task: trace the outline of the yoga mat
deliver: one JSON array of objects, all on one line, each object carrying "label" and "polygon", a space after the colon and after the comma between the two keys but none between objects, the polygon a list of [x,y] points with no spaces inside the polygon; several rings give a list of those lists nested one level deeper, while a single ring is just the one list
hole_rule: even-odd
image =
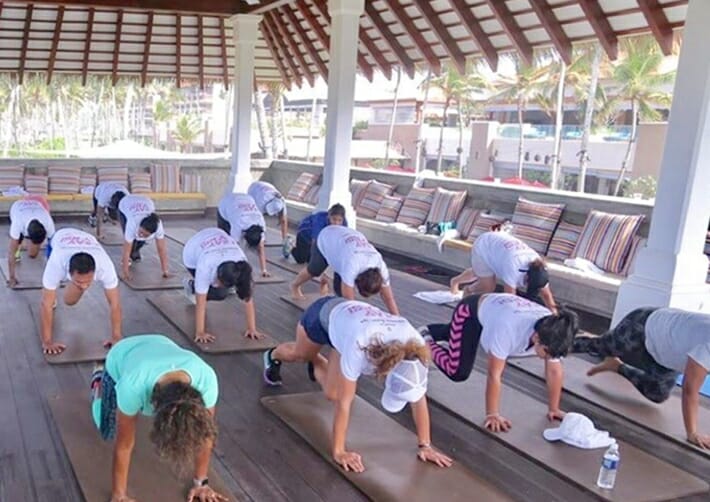
[{"label": "yoga mat", "polygon": [[361,454],[366,471],[359,473],[346,472],[333,462],[331,454],[332,423],[334,406],[319,392],[263,397],[261,403],[293,430],[346,478],[373,501],[421,501],[444,500],[448,502],[477,500],[482,501],[508,501],[512,499],[493,485],[457,462],[449,468],[441,468],[418,460],[416,453],[416,435],[358,396],[353,400],[348,431],[348,448]]},{"label": "yoga mat", "polygon": [[281,231],[267,227],[266,230],[266,238],[265,247],[281,247],[283,244],[283,240],[281,236]]},{"label": "yoga mat", "polygon": [[290,294],[284,295],[280,297],[283,301],[289,304],[301,310],[301,311],[305,311],[312,303],[321,297],[321,295],[317,293],[309,293],[304,295],[304,297],[300,299],[296,299],[292,298]]},{"label": "yoga mat", "polygon": [[[18,283],[13,289],[21,290],[32,289],[42,289],[42,279],[46,262],[45,251],[41,250],[39,255],[35,259],[29,258],[28,253],[22,253],[22,260],[16,264],[16,275]],[[5,255],[0,257],[0,268],[5,280],[9,280],[9,271],[8,267],[7,256]]]},{"label": "yoga mat", "polygon": [[183,245],[194,235],[199,231],[191,228],[183,227],[172,227],[166,230],[166,237],[178,243]]},{"label": "yoga mat", "polygon": [[[118,223],[107,222],[102,224],[102,229],[103,239],[98,241],[105,246],[121,246],[124,241],[124,235],[122,229]],[[90,226],[85,224],[79,229],[93,236],[96,236],[96,228]]]},{"label": "yoga mat", "polygon": [[277,257],[267,257],[267,263],[283,269],[293,273],[298,274],[307,264],[298,264],[290,259],[286,259],[281,256]]},{"label": "yoga mat", "polygon": [[488,432],[483,426],[486,413],[485,404],[486,376],[474,370],[466,382],[454,383],[437,370],[429,372],[428,397],[454,415],[468,422],[476,428],[487,433],[505,445],[559,476],[607,501],[632,502],[647,502],[664,501],[697,494],[707,493],[710,486],[705,482],[627,443],[619,441],[621,460],[614,490],[602,490],[596,486],[596,480],[605,448],[587,450],[574,447],[561,442],[547,442],[541,434],[546,428],[559,426],[559,422],[551,423],[546,419],[547,405],[503,384],[500,407],[501,414],[512,421],[512,427],[508,432],[495,434]]},{"label": "yoga mat", "polygon": [[[48,404],[73,470],[86,502],[107,502],[111,499],[113,442],[102,440],[91,418],[87,378],[87,388],[84,392],[48,397]],[[169,465],[159,459],[149,438],[151,423],[150,417],[139,416],[136,433],[136,442],[132,453],[128,481],[128,495],[139,501],[185,501],[192,484],[190,473],[185,479],[179,479]],[[227,488],[218,473],[211,467],[208,472],[209,484],[217,492],[227,497],[232,501],[238,500]]]},{"label": "yoga mat", "polygon": [[253,271],[254,283],[257,284],[276,284],[285,283],[286,279],[276,273],[269,271],[272,277],[263,277],[257,268]]},{"label": "yoga mat", "polygon": [[[564,375],[563,387],[566,392],[620,416],[634,423],[699,452],[710,455],[709,451],[696,448],[686,441],[686,435],[682,417],[681,398],[673,394],[665,402],[657,404],[648,400],[634,388],[632,384],[620,375],[607,372],[588,377],[585,373],[594,365],[577,357],[572,356],[563,359]],[[509,360],[509,364],[544,381],[544,364],[536,358],[520,358]],[[699,430],[710,430],[710,411],[701,406],[698,411]]]},{"label": "yoga mat", "polygon": [[198,344],[194,342],[195,306],[189,303],[181,293],[171,293],[160,293],[148,298],[148,302],[152,304],[161,314],[201,351],[207,353],[220,353],[254,351],[264,350],[277,346],[276,342],[269,334],[258,340],[249,339],[243,336],[245,328],[245,319],[242,306],[235,300],[229,298],[223,301],[207,301],[206,324],[206,331],[216,337],[215,341],[211,343]]},{"label": "yoga mat", "polygon": [[[185,269],[180,261],[182,249],[171,249],[179,246],[175,243],[166,238],[167,252],[171,277],[163,278],[159,257],[154,240],[147,243],[141,250],[142,259],[131,264],[130,269],[132,278],[128,281],[122,279],[132,290],[140,290],[183,289],[181,272]],[[112,257],[117,271],[121,276],[121,253],[113,253]]]}]

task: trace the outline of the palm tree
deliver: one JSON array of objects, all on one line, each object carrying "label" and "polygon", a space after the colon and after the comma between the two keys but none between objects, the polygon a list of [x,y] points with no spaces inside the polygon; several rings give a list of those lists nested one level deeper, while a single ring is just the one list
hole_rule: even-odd
[{"label": "palm tree", "polygon": [[153,128],[154,146],[159,146],[160,135],[160,131],[157,126],[164,124],[167,126],[172,118],[174,113],[171,105],[163,99],[159,99],[153,103]]},{"label": "palm tree", "polygon": [[390,149],[393,137],[394,129],[396,121],[396,116],[398,104],[400,86],[401,84],[402,69],[401,66],[397,68],[397,73],[396,82],[394,90],[393,102],[390,121],[386,143],[385,148],[384,167],[386,170],[389,165],[389,161]]},{"label": "palm tree", "polygon": [[193,143],[202,131],[199,117],[192,115],[186,114],[177,119],[173,132],[173,136],[175,139],[181,146],[183,152],[188,153],[191,151]]},{"label": "palm tree", "polygon": [[429,66],[425,80],[419,85],[424,87],[424,93],[423,100],[419,116],[419,125],[416,145],[415,164],[415,173],[418,174],[420,170],[420,166],[423,146],[423,132],[424,122],[426,115],[426,110],[429,99],[429,93],[431,84],[432,74],[431,68]]},{"label": "palm tree", "polygon": [[589,81],[587,93],[580,149],[577,155],[579,159],[579,169],[577,187],[578,192],[585,193],[585,188],[587,168],[590,160],[588,153],[589,141],[594,113],[595,103],[598,92],[598,83],[601,73],[602,55],[603,53],[601,44],[595,44],[593,55],[590,65]]},{"label": "palm tree", "polygon": [[[272,139],[272,156],[277,158],[278,150],[279,124],[283,124],[283,120],[277,116],[282,113],[282,102],[286,88],[281,82],[275,81],[267,83],[266,87],[272,99],[270,110],[270,123]],[[283,149],[286,149],[285,129],[281,131],[283,138]]]},{"label": "palm tree", "polygon": [[671,93],[661,90],[675,80],[675,71],[662,72],[662,65],[664,57],[658,45],[653,38],[647,36],[623,40],[621,46],[623,57],[614,67],[614,79],[620,86],[618,93],[619,98],[631,104],[631,132],[627,147],[613,194],[618,195],[627,170],[633,146],[636,140],[637,125],[639,118],[647,120],[656,120],[661,116],[655,106],[669,106],[671,101]]}]

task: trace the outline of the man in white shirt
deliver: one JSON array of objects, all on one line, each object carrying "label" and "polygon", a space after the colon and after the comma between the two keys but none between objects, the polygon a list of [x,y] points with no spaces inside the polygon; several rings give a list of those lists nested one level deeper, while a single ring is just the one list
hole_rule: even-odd
[{"label": "man in white shirt", "polygon": [[33,259],[38,256],[41,246],[45,241],[51,239],[55,232],[55,226],[49,211],[49,205],[44,197],[31,195],[17,201],[10,206],[10,240],[7,258],[9,275],[7,283],[9,287],[14,288],[18,283],[16,275],[16,262],[21,260],[21,246],[25,238],[29,239],[28,256]]},{"label": "man in white shirt", "polygon": [[101,231],[101,227],[105,220],[105,210],[109,219],[114,221],[118,221],[118,206],[121,200],[125,196],[130,194],[128,190],[123,184],[112,182],[104,182],[99,184],[94,188],[93,199],[93,211],[89,218],[89,223],[92,227],[96,226],[96,236],[100,241],[103,237]]},{"label": "man in white shirt", "polygon": [[126,280],[130,280],[130,265],[132,261],[141,261],[140,249],[145,245],[148,240],[155,240],[164,279],[170,276],[169,265],[164,229],[161,221],[155,211],[155,205],[150,198],[139,195],[127,195],[121,199],[118,208],[121,225],[124,235],[124,241],[122,255],[122,275]]},{"label": "man in white shirt", "polygon": [[[54,310],[56,303],[56,291],[61,281],[68,280],[64,293],[64,302],[68,305],[75,305],[95,280],[102,284],[110,309],[110,317],[112,336],[104,345],[108,346],[121,339],[121,309],[117,275],[113,264],[106,252],[92,235],[74,228],[66,228],[56,232],[52,240],[51,252],[42,279],[43,286],[40,309],[40,335],[44,354],[55,355],[64,351],[67,345],[53,342],[52,330]],[[76,322],[87,322],[86,318]]]},{"label": "man in white shirt", "polygon": [[265,215],[272,216],[278,216],[280,225],[282,239],[286,244],[287,238],[288,225],[286,207],[283,195],[271,184],[263,181],[255,181],[249,187],[247,191],[248,195],[252,197],[260,212]]},{"label": "man in white shirt", "polygon": [[618,373],[629,381],[648,399],[657,403],[666,401],[675,385],[679,374],[683,373],[682,411],[688,441],[701,448],[710,448],[710,435],[698,431],[699,394],[710,369],[710,315],[670,308],[641,308],[633,311],[623,318],[618,325],[600,337],[576,337],[571,352],[585,352],[605,357],[604,361],[589,371],[588,376],[607,371]]},{"label": "man in white shirt", "polygon": [[223,230],[238,242],[244,239],[248,247],[257,251],[258,253],[262,277],[270,277],[271,274],[267,271],[265,248],[265,223],[263,215],[257,206],[253,198],[246,194],[230,193],[223,196],[218,205],[217,223],[219,228]]}]

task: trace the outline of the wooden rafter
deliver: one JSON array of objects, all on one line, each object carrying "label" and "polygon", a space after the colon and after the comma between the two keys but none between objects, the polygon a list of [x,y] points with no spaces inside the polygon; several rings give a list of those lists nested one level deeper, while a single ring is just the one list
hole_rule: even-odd
[{"label": "wooden rafter", "polygon": [[264,17],[270,17],[272,25],[286,42],[291,52],[296,59],[303,75],[311,87],[313,87],[315,82],[315,77],[299,46],[294,39],[291,33],[287,28],[278,10],[273,10],[264,14]]},{"label": "wooden rafter", "polygon": [[141,73],[141,86],[145,87],[147,80],[148,68],[150,56],[150,52],[152,36],[154,17],[154,12],[150,11],[148,14],[148,18],[146,30],[145,41],[145,46],[143,59]]},{"label": "wooden rafter", "polygon": [[240,13],[260,14],[278,8],[282,6],[293,2],[293,0],[260,0],[259,4],[255,5],[245,5],[240,7]]},{"label": "wooden rafter", "polygon": [[610,60],[616,60],[618,56],[618,39],[615,33],[599,3],[598,0],[579,0],[579,4],[592,28],[608,56]]},{"label": "wooden rafter", "polygon": [[359,37],[364,46],[373,58],[385,77],[390,81],[392,78],[392,65],[384,56],[373,40],[361,26],[360,28]]},{"label": "wooden rafter", "polygon": [[220,21],[221,44],[220,45],[221,51],[221,55],[223,71],[223,84],[226,90],[229,88],[229,65],[227,53],[226,36],[226,27],[225,25],[226,21],[223,17]]},{"label": "wooden rafter", "polygon": [[282,56],[282,60],[286,63],[293,78],[293,82],[301,89],[303,77],[301,73],[299,73],[298,69],[285,46],[280,41],[279,37],[276,35],[277,31],[272,25],[271,18],[268,16],[263,16],[262,23],[269,35],[271,39],[272,44]]},{"label": "wooden rafter", "polygon": [[306,31],[302,26],[300,22],[295,15],[290,6],[283,6],[280,10],[286,17],[295,30],[309,54],[311,58],[318,68],[324,80],[328,81],[328,68]]},{"label": "wooden rafter", "polygon": [[525,63],[529,65],[533,63],[533,51],[532,46],[515,20],[514,15],[508,7],[505,1],[495,0],[486,0],[489,7],[494,14],[496,19],[515,48]]},{"label": "wooden rafter", "polygon": [[82,68],[82,86],[86,86],[87,80],[90,54],[90,50],[93,34],[93,29],[95,13],[95,9],[90,7],[88,14],[86,36],[84,47],[83,63]]},{"label": "wooden rafter", "polygon": [[182,19],[181,14],[177,13],[176,16],[176,66],[176,85],[178,89],[181,87],[181,76],[182,48]]},{"label": "wooden rafter", "polygon": [[197,27],[198,49],[198,69],[199,85],[201,90],[204,90],[205,86],[204,69],[204,23],[202,15],[197,15]]},{"label": "wooden rafter", "polygon": [[118,80],[118,69],[120,53],[121,34],[122,30],[123,16],[124,13],[122,9],[118,9],[117,13],[116,32],[114,42],[114,49],[112,69],[112,84],[115,86]]},{"label": "wooden rafter", "polygon": [[419,29],[416,27],[399,0],[387,0],[388,5],[407,33],[412,39],[419,50],[428,62],[429,66],[435,74],[441,73],[441,62],[439,58],[434,52],[431,46],[423,36]]},{"label": "wooden rafter", "polygon": [[103,8],[109,7],[113,8],[161,11],[173,13],[177,12],[186,13],[206,13],[222,15],[230,15],[239,13],[239,9],[238,4],[243,3],[232,0],[208,0],[201,2],[196,2],[193,0],[70,0],[31,0],[36,6],[45,5],[58,5],[62,4],[82,7]]},{"label": "wooden rafter", "polygon": [[261,21],[260,26],[263,38],[272,56],[273,61],[275,62],[283,81],[289,89],[292,87],[292,82],[282,61],[278,50],[272,41],[268,30],[264,21]]},{"label": "wooden rafter", "polygon": [[459,47],[457,42],[453,38],[447,28],[441,20],[440,14],[435,11],[429,1],[423,0],[414,0],[427,21],[437,35],[441,43],[452,60],[461,75],[466,75],[466,60],[465,56]]},{"label": "wooden rafter", "polygon": [[[365,7],[366,13],[376,29],[389,46],[407,74],[410,78],[414,78],[415,72],[415,66],[413,61],[408,55],[406,51],[391,31],[389,27],[382,17],[380,12],[374,7],[372,2],[366,2]],[[361,34],[364,32],[361,28]]]},{"label": "wooden rafter", "polygon": [[552,42],[563,61],[569,65],[572,61],[572,44],[555,15],[551,7],[547,4],[546,0],[529,0],[532,7],[549,36]]},{"label": "wooden rafter", "polygon": [[56,60],[56,56],[60,39],[65,8],[64,6],[59,6],[55,22],[55,27],[53,36],[51,49],[48,61],[47,78],[46,83],[50,86],[55,66]]},{"label": "wooden rafter", "polygon": [[23,85],[27,53],[29,41],[29,35],[33,14],[33,4],[28,4],[26,7],[25,19],[23,31],[23,36],[20,54],[18,73],[18,81],[19,85]]},{"label": "wooden rafter", "polygon": [[638,0],[639,7],[645,17],[650,29],[662,50],[663,54],[667,56],[672,54],[673,50],[673,31],[663,10],[663,5],[659,4],[658,0]]},{"label": "wooden rafter", "polygon": [[490,41],[489,36],[483,29],[478,19],[474,16],[470,7],[466,4],[465,0],[449,0],[452,6],[459,16],[463,25],[468,31],[470,35],[474,40],[488,63],[491,69],[497,70],[498,62],[498,53],[496,49]]}]

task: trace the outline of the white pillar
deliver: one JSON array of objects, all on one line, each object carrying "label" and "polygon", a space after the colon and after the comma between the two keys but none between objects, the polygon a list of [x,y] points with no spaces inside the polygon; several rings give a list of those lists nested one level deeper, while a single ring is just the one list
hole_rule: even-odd
[{"label": "white pillar", "polygon": [[323,177],[318,209],[325,210],[336,202],[345,205],[350,224],[354,226],[355,218],[349,186],[349,179],[351,159],[351,146],[359,33],[359,19],[364,11],[364,0],[329,0],[328,6],[331,17],[331,29],[327,111],[326,122],[326,139]]},{"label": "white pillar", "polygon": [[643,306],[667,306],[696,311],[710,311],[710,287],[705,283],[708,266],[708,260],[703,251],[710,210],[710,59],[706,55],[710,36],[707,28],[710,24],[710,3],[706,0],[689,0],[682,46],[659,182],[647,247],[640,251],[633,275],[621,285],[612,323],[616,324],[622,317],[635,308]]},{"label": "white pillar", "polygon": [[231,168],[228,184],[226,188],[226,192],[246,192],[248,187],[252,180],[250,169],[251,165],[251,124],[254,71],[255,49],[258,38],[258,27],[262,16],[241,14],[230,17],[233,30],[233,40],[235,51],[234,65],[233,102],[232,149]]}]

